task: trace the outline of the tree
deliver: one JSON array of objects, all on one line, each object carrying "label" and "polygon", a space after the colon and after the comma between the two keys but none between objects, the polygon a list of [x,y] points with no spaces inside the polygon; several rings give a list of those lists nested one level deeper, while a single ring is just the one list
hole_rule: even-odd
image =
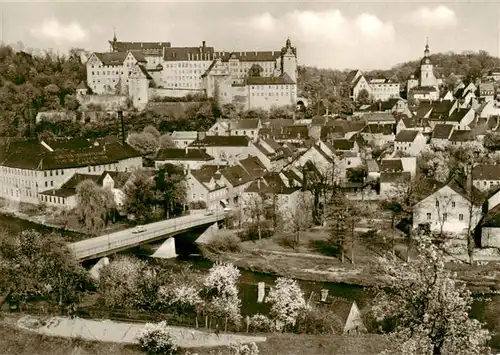
[{"label": "tree", "polygon": [[2,275],[0,279],[0,292],[5,295],[11,300],[22,304],[26,302],[32,297],[40,297],[57,301],[61,305],[76,301],[80,293],[84,291],[84,286],[89,280],[86,270],[78,262],[61,236],[57,234],[43,235],[33,230],[26,230],[15,236],[3,233],[0,237],[0,271]]},{"label": "tree", "polygon": [[163,206],[165,218],[169,218],[170,214],[180,210],[183,211],[186,203],[186,199],[187,189],[185,181],[185,175],[183,169],[177,166],[170,164],[164,164],[158,171],[155,180],[156,200]]},{"label": "tree", "polygon": [[399,344],[397,354],[412,355],[428,354],[433,355],[452,355],[489,354],[487,343],[489,339],[489,334],[478,321],[469,317],[469,313],[473,300],[470,293],[465,286],[458,286],[452,274],[445,267],[444,256],[441,250],[431,243],[429,239],[424,237],[420,242],[417,248],[419,255],[416,260],[409,263],[403,263],[390,255],[380,261],[381,267],[389,283],[379,290],[374,302],[373,311],[378,320],[391,319],[394,323],[394,331],[391,335],[395,344]]},{"label": "tree", "polygon": [[350,250],[350,260],[353,265],[355,263],[354,256],[357,237],[355,230],[357,224],[365,214],[366,209],[364,209],[355,201],[348,200],[342,193],[337,193],[328,207],[328,215],[330,234],[329,243],[340,252],[341,258],[341,262],[343,263],[345,259],[345,253],[348,246]]},{"label": "tree", "polygon": [[145,155],[152,155],[157,152],[160,146],[157,137],[150,133],[146,132],[139,133],[131,133],[127,139],[127,143],[135,149]]},{"label": "tree", "polygon": [[145,263],[136,258],[127,256],[123,256],[114,260],[105,267],[101,269],[99,277],[99,286],[98,286],[100,297],[104,305],[108,308],[134,308],[137,303],[137,299],[140,289],[141,279],[143,275],[143,271],[146,267]]},{"label": "tree", "polygon": [[499,150],[500,150],[500,133],[498,132],[491,132],[491,131],[486,133],[484,139],[484,143],[483,143],[485,147],[486,148],[492,151]]},{"label": "tree", "polygon": [[300,288],[299,284],[294,279],[280,277],[275,282],[275,287],[271,289],[267,297],[267,302],[271,304],[270,314],[277,321],[281,323],[285,327],[294,325],[301,311],[307,307],[304,297],[303,291]]},{"label": "tree", "polygon": [[360,104],[365,105],[370,103],[370,96],[369,92],[366,89],[362,89],[358,94],[357,100]]},{"label": "tree", "polygon": [[168,134],[164,134],[159,137],[159,148],[162,149],[172,148],[176,148],[175,142],[173,141],[172,137]]},{"label": "tree", "polygon": [[240,311],[241,305],[241,301],[238,297],[238,283],[240,272],[234,265],[230,264],[215,263],[210,270],[203,283],[204,289],[204,294],[206,301],[206,308],[209,313],[219,317],[223,317],[238,325],[241,321],[241,315]]},{"label": "tree", "polygon": [[151,134],[158,141],[161,135],[161,134],[155,127],[151,125],[146,125],[148,126],[145,126],[142,132],[143,133],[147,134]]},{"label": "tree", "polygon": [[116,206],[111,190],[100,187],[93,180],[84,180],[76,186],[77,202],[75,210],[79,221],[87,230],[90,234],[95,235],[106,226]]},{"label": "tree", "polygon": [[294,234],[294,240],[296,245],[298,245],[300,241],[300,232],[308,229],[313,225],[312,210],[312,198],[308,192],[300,191],[297,199],[297,203],[293,210],[289,212],[288,225],[290,229]]},{"label": "tree", "polygon": [[132,214],[139,223],[142,223],[151,219],[153,214],[153,205],[156,200],[155,197],[154,186],[154,181],[150,173],[145,170],[137,170],[132,175],[128,182],[125,185],[123,190],[125,195],[123,207],[127,214]]}]

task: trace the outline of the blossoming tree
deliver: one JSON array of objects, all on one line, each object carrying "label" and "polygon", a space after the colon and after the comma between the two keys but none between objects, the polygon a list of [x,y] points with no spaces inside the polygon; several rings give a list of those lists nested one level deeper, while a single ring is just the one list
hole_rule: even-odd
[{"label": "blossoming tree", "polygon": [[210,270],[204,281],[205,294],[207,302],[206,307],[210,314],[230,321],[234,324],[238,325],[241,320],[241,315],[240,311],[241,305],[241,301],[238,296],[238,281],[240,274],[239,270],[234,265],[230,264],[216,263]]},{"label": "blossoming tree", "polygon": [[392,256],[388,256],[380,262],[389,280],[388,291],[380,290],[375,300],[373,310],[377,320],[390,319],[395,323],[394,332],[389,335],[398,346],[397,352],[387,351],[383,354],[424,355],[477,355],[489,354],[487,343],[489,339],[489,332],[483,329],[481,322],[470,318],[468,312],[472,303],[471,293],[463,286],[457,286],[455,276],[445,269],[443,253],[439,248],[432,244],[428,238],[422,238],[417,247],[420,257],[409,263],[402,263]]},{"label": "blossoming tree", "polygon": [[277,322],[281,323],[284,327],[294,325],[299,314],[303,310],[307,307],[304,297],[304,295],[298,284],[295,280],[288,278],[278,278],[275,283],[275,287],[270,290],[266,301],[272,304],[270,312]]}]

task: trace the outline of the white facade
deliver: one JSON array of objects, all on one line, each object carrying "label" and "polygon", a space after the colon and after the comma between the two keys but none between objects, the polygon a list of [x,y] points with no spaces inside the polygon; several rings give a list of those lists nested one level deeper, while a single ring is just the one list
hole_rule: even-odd
[{"label": "white facade", "polygon": [[[440,189],[416,204],[414,208],[413,223],[413,228],[417,228],[420,225],[428,224],[433,232],[441,232],[458,236],[466,236],[469,225],[469,214],[470,202],[465,197],[458,193],[448,186],[445,186]],[[474,205],[472,208],[471,230],[475,228],[481,217],[481,208]]]}]

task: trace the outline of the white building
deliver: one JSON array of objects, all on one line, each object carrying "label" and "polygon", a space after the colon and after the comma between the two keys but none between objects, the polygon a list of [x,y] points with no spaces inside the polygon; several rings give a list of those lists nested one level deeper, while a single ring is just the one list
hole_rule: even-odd
[{"label": "white building", "polygon": [[36,204],[40,202],[65,206],[68,192],[60,189],[76,173],[99,176],[106,171],[129,172],[142,167],[142,156],[126,143],[122,143],[113,138],[107,138],[90,140],[82,139],[30,140],[10,140],[1,146],[2,162],[0,166],[0,180],[2,184],[0,191],[0,196],[10,202],[19,203],[19,202]]},{"label": "white building", "polygon": [[[465,187],[465,182],[458,181],[457,179],[452,179],[446,184],[442,184],[436,183],[434,189],[414,206],[413,223],[413,228],[420,227],[426,225],[434,232],[441,232],[459,237],[466,235],[469,227],[469,212],[471,209],[471,230],[475,229],[482,216],[480,203],[476,203],[471,197],[469,192]],[[472,194],[477,194],[475,188]]]},{"label": "white building", "polygon": [[425,47],[424,56],[421,61],[419,71],[408,80],[407,85],[407,91],[409,98],[412,94],[414,99],[425,101],[433,101],[439,99],[439,86],[443,82],[434,75],[434,68],[430,56],[430,52],[428,42]]}]

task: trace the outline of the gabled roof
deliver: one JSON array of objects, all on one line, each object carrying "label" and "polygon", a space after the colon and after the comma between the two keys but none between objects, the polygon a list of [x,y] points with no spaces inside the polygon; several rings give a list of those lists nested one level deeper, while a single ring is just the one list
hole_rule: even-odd
[{"label": "gabled roof", "polygon": [[88,166],[114,164],[122,160],[141,156],[141,154],[127,144],[123,144],[117,140],[113,139],[108,140],[102,139],[86,140],[81,138],[79,139],[66,139],[46,140],[44,145],[37,140],[26,140],[20,141],[10,140],[0,145],[0,164],[7,167],[36,170],[46,170],[74,168]]},{"label": "gabled roof", "polygon": [[334,150],[347,150],[345,151],[352,150],[354,147],[354,141],[345,139],[334,139],[331,141],[332,147],[333,145]]},{"label": "gabled roof", "polygon": [[466,114],[470,112],[472,109],[460,108],[455,110],[454,110],[447,120],[447,121],[460,122],[464,118]]},{"label": "gabled roof", "polygon": [[188,160],[189,161],[209,161],[215,159],[204,151],[206,150],[198,149],[183,149],[169,148],[159,149],[155,157],[155,161],[168,161],[175,160],[184,161]]},{"label": "gabled roof", "polygon": [[250,139],[246,136],[207,136],[201,140],[197,139],[188,146],[193,147],[206,147],[210,146],[217,147],[224,147],[222,146],[230,147],[245,147],[249,146]]},{"label": "gabled roof", "polygon": [[380,183],[389,183],[402,182],[406,182],[411,180],[411,173],[409,172],[386,172],[382,171],[380,177]]},{"label": "gabled roof", "polygon": [[403,170],[403,165],[401,159],[382,159],[380,163],[380,171],[389,172],[402,172]]},{"label": "gabled roof", "polygon": [[84,81],[81,81],[79,85],[77,86],[76,90],[81,90],[83,89],[88,90],[88,87]]},{"label": "gabled roof", "polygon": [[462,142],[471,141],[475,140],[475,135],[474,131],[470,130],[454,130],[451,135],[449,139],[452,142]]},{"label": "gabled roof", "polygon": [[281,55],[281,51],[249,51],[247,52],[216,52],[217,56],[221,58],[222,61],[226,62],[232,59],[236,59],[243,62],[263,62],[276,61]]},{"label": "gabled roof", "polygon": [[394,129],[393,124],[382,124],[372,123],[374,124],[369,124],[364,127],[361,131],[361,133],[377,134],[388,135],[393,135],[394,133]]},{"label": "gabled roof", "polygon": [[443,183],[430,179],[426,180],[426,193],[421,196],[420,201],[422,201],[444,187],[447,186],[464,198],[468,201],[471,201],[471,194],[472,196],[472,201],[474,205],[479,206],[484,202],[479,198],[482,194],[478,189],[472,186],[472,195],[466,185],[466,180],[456,177],[454,177],[447,181],[448,182]]},{"label": "gabled roof", "polygon": [[450,124],[436,124],[432,133],[432,138],[437,139],[449,139],[452,132],[454,128],[454,125]]},{"label": "gabled roof", "polygon": [[373,113],[368,113],[363,115],[362,118],[363,119],[368,123],[385,122],[396,122],[396,120],[392,113],[388,112],[371,112]]},{"label": "gabled roof", "polygon": [[269,77],[251,76],[246,79],[246,84],[249,85],[291,85],[295,84],[295,80],[294,82],[287,73],[283,73],[282,75],[275,77]]},{"label": "gabled roof", "polygon": [[200,60],[210,60],[214,58],[214,47],[198,46],[200,47],[164,47],[163,52],[163,59],[166,61],[177,61]]},{"label": "gabled roof", "polygon": [[138,65],[139,68],[142,74],[149,80],[153,79],[152,78],[146,69],[143,65]]},{"label": "gabled roof", "polygon": [[395,138],[395,141],[398,142],[413,142],[417,136],[419,132],[420,131],[412,130],[404,130],[400,132],[399,132]]},{"label": "gabled roof", "polygon": [[220,168],[216,165],[205,165],[199,169],[195,170],[190,170],[191,175],[196,178],[199,182],[204,184],[209,183],[212,178],[215,177],[216,174],[219,169]]},{"label": "gabled roof", "polygon": [[86,174],[75,173],[72,177],[61,186],[62,189],[76,189],[76,188],[80,183],[84,181],[89,180],[93,181],[97,183],[99,179],[100,175],[96,175]]},{"label": "gabled roof", "polygon": [[113,180],[115,183],[114,187],[117,188],[122,188],[132,175],[132,173],[130,172],[108,171],[104,171],[99,177],[97,181],[98,185],[102,186],[105,177],[109,175]]},{"label": "gabled roof", "polygon": [[237,120],[231,120],[229,123],[229,129],[234,130],[241,130],[245,129],[250,130],[254,130],[258,129],[259,123],[259,119],[241,119]]},{"label": "gabled roof", "polygon": [[227,167],[220,170],[221,175],[233,186],[239,186],[243,184],[247,183],[251,181],[255,178],[246,171],[243,167],[239,165],[234,165],[236,166]]},{"label": "gabled roof", "polygon": [[282,180],[278,173],[268,173],[261,178],[254,181],[249,185],[245,191],[248,192],[268,194],[290,194],[300,190],[300,187],[287,187]]},{"label": "gabled roof", "polygon": [[500,180],[500,165],[477,165],[473,168],[472,175],[472,176],[474,180],[485,180],[496,181]]},{"label": "gabled roof", "polygon": [[346,78],[346,82],[351,83],[354,79],[359,71],[360,70],[351,70],[348,74]]},{"label": "gabled roof", "polygon": [[164,47],[170,47],[172,43],[168,42],[130,42],[112,41],[108,41],[112,46],[114,50],[118,51],[139,50],[146,51],[156,49],[161,49]]}]

